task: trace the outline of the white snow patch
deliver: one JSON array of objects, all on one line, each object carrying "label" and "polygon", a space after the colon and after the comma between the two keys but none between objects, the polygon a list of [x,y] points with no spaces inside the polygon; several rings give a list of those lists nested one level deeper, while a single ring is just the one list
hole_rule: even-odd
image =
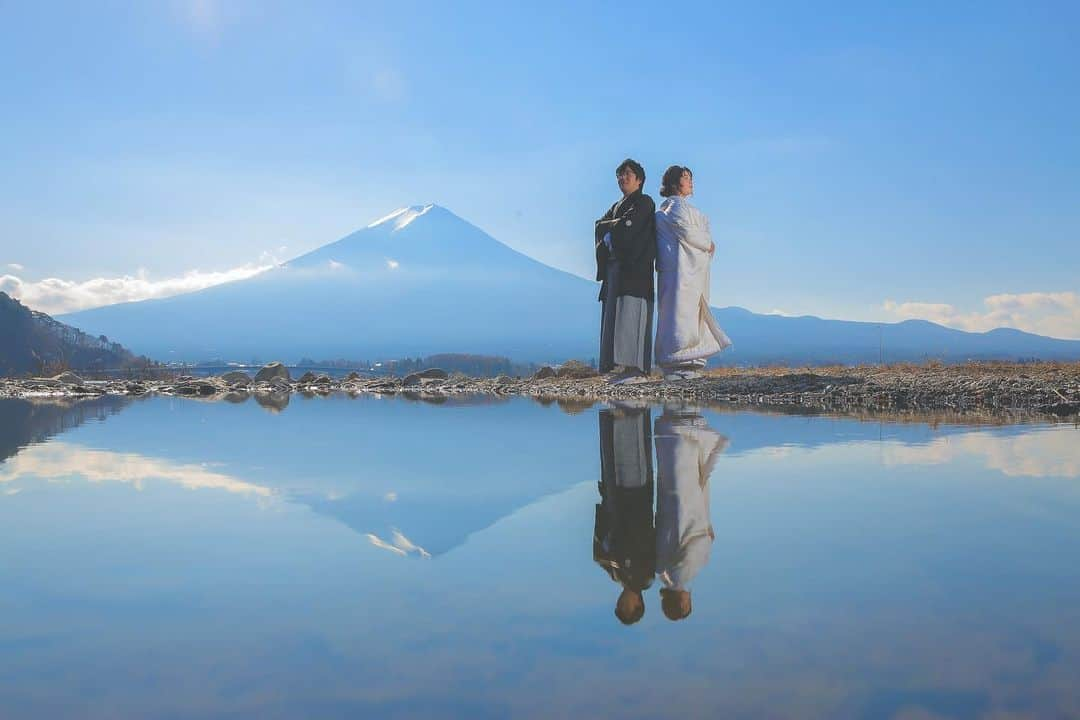
[{"label": "white snow patch", "polygon": [[372,545],[378,548],[390,551],[401,556],[405,556],[406,552],[383,540],[376,535],[371,533],[366,533],[365,536]]},{"label": "white snow patch", "polygon": [[370,543],[374,546],[391,552],[398,555],[403,556],[414,554],[422,558],[431,558],[431,554],[423,548],[415,544],[396,528],[393,528],[391,538],[389,542],[372,533],[366,533],[365,536]]},{"label": "white snow patch", "polygon": [[402,214],[395,222],[395,231],[402,229],[419,217],[430,211],[435,206],[430,204],[422,207],[416,206],[409,208],[407,212]]},{"label": "white snow patch", "polygon": [[404,207],[398,209],[383,217],[376,220],[368,225],[367,228],[374,228],[393,219],[406,212],[411,208],[408,207]]},{"label": "white snow patch", "polygon": [[392,541],[395,547],[399,548],[407,553],[415,553],[425,558],[431,558],[430,553],[423,548],[415,544],[395,527],[392,531]]},{"label": "white snow patch", "polygon": [[400,208],[368,225],[367,228],[373,228],[391,222],[394,224],[393,231],[401,230],[414,220],[430,211],[435,206],[432,204],[421,206],[409,206]]}]

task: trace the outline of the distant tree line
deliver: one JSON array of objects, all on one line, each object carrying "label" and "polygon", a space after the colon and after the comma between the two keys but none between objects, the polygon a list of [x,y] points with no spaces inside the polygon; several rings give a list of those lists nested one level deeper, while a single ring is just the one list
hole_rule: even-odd
[{"label": "distant tree line", "polygon": [[505,357],[463,353],[444,353],[423,357],[409,357],[393,359],[365,360],[333,359],[317,361],[309,357],[301,358],[297,363],[297,368],[327,368],[356,370],[379,375],[403,375],[431,368],[438,368],[451,372],[456,372],[475,377],[492,377],[500,375],[517,376],[531,375],[540,367],[533,363],[516,363]]}]

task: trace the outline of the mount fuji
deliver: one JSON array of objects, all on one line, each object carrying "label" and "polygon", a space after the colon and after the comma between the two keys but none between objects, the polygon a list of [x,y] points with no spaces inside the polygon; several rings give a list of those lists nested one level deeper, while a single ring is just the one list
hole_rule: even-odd
[{"label": "mount fuji", "polygon": [[576,276],[550,267],[508,247],[439,205],[424,205],[400,209],[347,236],[254,277],[168,298],[108,306],[66,315],[66,321],[101,330],[111,337],[131,339],[136,347],[160,360],[279,358],[388,358],[455,352],[506,356],[516,359],[554,360],[595,355],[594,340],[599,315],[598,286]]},{"label": "mount fuji", "polygon": [[[498,355],[521,361],[548,362],[596,356],[599,318],[598,284],[546,265],[510,248],[440,205],[426,205],[402,208],[345,237],[253,277],[173,297],[107,306],[63,316],[63,321],[91,333],[118,338],[134,350],[160,360],[227,360],[319,358],[384,359],[451,353]],[[736,306],[712,311],[736,344],[717,359],[724,364],[809,364],[895,361],[1040,358],[1046,360],[1080,360],[1080,341],[1052,339],[1007,328],[974,334],[918,320],[884,324],[756,314]]]}]

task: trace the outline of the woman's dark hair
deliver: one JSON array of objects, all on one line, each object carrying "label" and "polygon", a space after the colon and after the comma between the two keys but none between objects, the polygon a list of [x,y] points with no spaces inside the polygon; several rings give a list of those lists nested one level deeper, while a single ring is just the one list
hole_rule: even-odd
[{"label": "woman's dark hair", "polygon": [[678,190],[681,178],[683,173],[689,173],[692,178],[693,172],[687,167],[684,166],[672,165],[664,172],[659,193],[662,197],[669,197],[678,194]]},{"label": "woman's dark hair", "polygon": [[689,599],[688,593],[683,592],[677,592],[664,588],[660,590],[662,610],[664,615],[670,620],[675,621],[684,619],[690,615],[692,611],[692,607],[688,601],[685,615],[681,606],[680,597],[685,593]]},{"label": "woman's dark hair", "polygon": [[631,158],[627,158],[616,168],[616,175],[621,174],[624,169],[629,168],[637,177],[644,186],[645,179],[645,171],[641,164]]}]

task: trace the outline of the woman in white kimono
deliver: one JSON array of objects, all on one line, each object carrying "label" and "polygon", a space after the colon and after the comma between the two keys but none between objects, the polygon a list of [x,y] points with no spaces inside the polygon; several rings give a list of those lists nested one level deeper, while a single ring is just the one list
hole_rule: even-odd
[{"label": "woman in white kimono", "polygon": [[709,479],[718,457],[728,445],[728,439],[711,428],[700,414],[673,407],[665,407],[663,414],[656,419],[654,435],[657,458],[656,573],[662,584],[660,592],[662,612],[671,620],[681,620],[688,616],[692,610],[689,584],[708,561],[714,536],[709,507]]},{"label": "woman in white kimono", "polygon": [[712,240],[707,216],[690,203],[689,198],[693,191],[693,175],[689,168],[673,165],[664,173],[660,195],[667,198],[656,212],[658,301],[657,331],[655,345],[656,362],[664,370],[665,379],[687,379],[698,376],[707,359],[731,345],[730,340],[716,322],[709,307],[710,264],[715,250]]}]

